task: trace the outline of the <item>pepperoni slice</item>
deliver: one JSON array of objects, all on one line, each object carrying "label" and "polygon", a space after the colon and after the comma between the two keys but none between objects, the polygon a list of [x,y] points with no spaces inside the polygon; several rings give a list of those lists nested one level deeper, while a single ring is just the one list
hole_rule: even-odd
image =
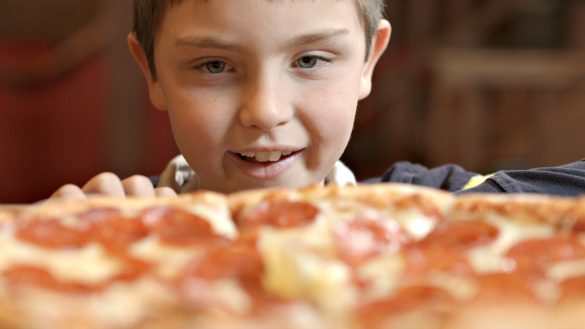
[{"label": "pepperoni slice", "polygon": [[448,248],[440,246],[418,246],[414,245],[405,249],[404,256],[406,267],[405,273],[410,273],[420,275],[425,275],[433,271],[441,271],[463,276],[469,276],[474,274],[474,270],[467,257],[464,251],[460,249]]},{"label": "pepperoni slice", "polygon": [[119,273],[110,279],[109,282],[120,282],[118,281],[126,282],[130,282],[135,280],[142,276],[150,271],[152,267],[151,264],[145,261],[131,257],[125,256],[120,259],[123,264],[123,270]]},{"label": "pepperoni slice", "polygon": [[131,244],[146,237],[149,233],[148,229],[144,223],[144,222],[136,218],[128,218],[124,217],[120,214],[112,214],[112,215],[93,220],[88,231],[91,239],[103,245],[107,250],[119,253],[125,253]]},{"label": "pepperoni slice", "polygon": [[78,283],[61,282],[45,269],[33,266],[25,265],[18,266],[15,266],[3,272],[3,276],[7,282],[9,282],[11,286],[31,286],[70,293],[86,293],[95,291],[95,287],[90,286]]},{"label": "pepperoni slice", "polygon": [[33,220],[35,219],[22,222],[17,229],[16,236],[21,240],[44,247],[54,249],[81,248],[88,242],[88,238],[87,231],[77,227],[71,227],[63,225],[58,219],[42,220]]},{"label": "pepperoni slice", "polygon": [[259,232],[257,231],[248,231],[244,232],[241,232],[236,238],[233,242],[233,244],[236,244],[245,247],[249,248],[254,249],[258,246],[257,245],[259,238]]},{"label": "pepperoni slice", "polygon": [[440,245],[448,247],[460,247],[465,248],[483,245],[493,242],[498,237],[499,233],[498,229],[492,225],[481,221],[444,221],[437,224],[435,227],[420,243],[424,245]]},{"label": "pepperoni slice", "polygon": [[388,218],[381,218],[359,217],[352,221],[340,221],[335,223],[333,227],[333,235],[341,257],[344,261],[353,266],[358,265],[375,256],[387,252],[395,252],[402,248],[410,240],[408,235],[395,220]]},{"label": "pepperoni slice", "polygon": [[193,214],[181,209],[168,207],[158,207],[146,210],[141,216],[142,220],[151,231],[160,238],[160,240],[168,244],[180,246],[199,245],[225,241],[226,239],[215,233],[210,223],[200,216]]},{"label": "pepperoni slice", "polygon": [[584,233],[585,231],[585,217],[581,216],[577,218],[576,218],[574,222],[572,223],[571,228],[572,232],[579,234]]},{"label": "pepperoni slice", "polygon": [[561,291],[561,296],[560,301],[568,301],[576,299],[581,300],[585,297],[585,274],[580,276],[572,277],[564,280],[560,285]]},{"label": "pepperoni slice", "polygon": [[[437,287],[427,286],[414,286],[404,288],[397,292],[394,296],[365,305],[358,309],[358,320],[364,328],[387,328],[387,325],[395,318],[399,321],[398,315],[417,310],[425,311],[429,315],[440,316],[449,310],[455,303],[454,298],[444,290]],[[395,324],[400,328],[399,322]]]},{"label": "pepperoni slice", "polygon": [[21,266],[16,266],[4,271],[3,275],[6,280],[12,284],[19,285],[35,285],[43,287],[52,288],[60,286],[59,282],[46,270],[41,268],[30,266],[23,265]]},{"label": "pepperoni slice", "polygon": [[284,200],[271,200],[269,201],[263,201],[250,211],[236,217],[236,223],[241,230],[254,229],[264,225],[281,228],[301,227],[313,223],[320,210],[313,205],[307,202]]},{"label": "pepperoni slice", "polygon": [[254,309],[262,309],[261,305],[268,298],[262,288],[261,278],[264,267],[260,256],[257,250],[250,248],[244,244],[235,244],[212,249],[201,258],[193,260],[190,264],[187,265],[178,279],[178,287],[179,295],[190,305],[194,307],[204,306],[211,307],[221,307],[221,299],[216,296],[213,289],[209,289],[215,281],[230,279],[238,283],[249,295],[253,297],[254,304],[250,306]]},{"label": "pepperoni slice", "polygon": [[264,269],[261,257],[258,251],[243,244],[233,244],[233,245],[212,249],[200,259],[198,259],[188,266],[184,273],[185,277],[193,277],[204,280],[209,281],[218,279],[231,278],[238,280],[243,286],[251,288],[259,288],[261,285],[261,275]]},{"label": "pepperoni slice", "polygon": [[523,272],[512,272],[510,273],[496,272],[477,276],[477,281],[478,291],[473,300],[480,301],[500,301],[504,295],[509,299],[532,301],[538,301],[539,299],[532,286],[534,282],[535,276],[529,273]]},{"label": "pepperoni slice", "polygon": [[531,272],[543,272],[553,264],[562,261],[576,260],[585,258],[585,246],[574,236],[568,235],[566,236],[553,236],[545,238],[525,240],[515,245],[507,251],[507,256],[515,261],[517,270]]},{"label": "pepperoni slice", "polygon": [[191,307],[196,308],[202,307],[206,309],[212,308],[229,312],[229,307],[226,306],[222,296],[217,295],[217,290],[213,288],[213,284],[225,280],[234,280],[250,297],[251,304],[247,310],[248,314],[262,316],[269,309],[288,302],[268,293],[262,288],[262,277],[264,266],[260,254],[256,249],[249,246],[249,241],[237,241],[233,244],[212,249],[200,259],[195,259],[187,266],[177,280],[179,296]]}]

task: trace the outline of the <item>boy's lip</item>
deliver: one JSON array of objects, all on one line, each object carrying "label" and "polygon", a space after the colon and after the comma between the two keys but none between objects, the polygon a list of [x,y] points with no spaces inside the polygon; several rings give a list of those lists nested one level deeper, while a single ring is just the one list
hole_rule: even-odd
[{"label": "boy's lip", "polygon": [[[227,153],[229,157],[238,168],[248,176],[252,178],[265,180],[274,179],[285,173],[295,162],[304,149],[282,148],[255,148],[253,149],[248,149],[237,152],[228,151]],[[257,154],[262,153],[266,155],[268,153],[272,153],[275,152],[282,153],[277,161],[267,161],[263,162],[257,161],[254,157],[250,157],[251,154]]]},{"label": "boy's lip", "polygon": [[302,150],[302,148],[289,146],[275,146],[271,147],[249,147],[236,150],[232,151],[229,152],[232,153],[240,153],[238,154],[247,153],[270,152],[292,152],[290,153],[296,152]]}]

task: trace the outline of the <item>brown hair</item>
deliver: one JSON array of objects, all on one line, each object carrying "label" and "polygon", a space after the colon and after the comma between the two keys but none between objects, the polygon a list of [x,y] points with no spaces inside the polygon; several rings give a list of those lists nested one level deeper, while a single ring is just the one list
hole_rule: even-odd
[{"label": "brown hair", "polygon": [[[167,8],[181,3],[185,0],[134,0],[134,22],[133,31],[145,54],[153,79],[157,78],[154,56],[154,49],[155,37],[165,15]],[[361,18],[365,33],[366,39],[366,50],[367,48],[366,58],[369,54],[369,50],[372,39],[376,31],[379,20],[382,19],[384,10],[384,0],[356,0],[359,9],[361,13]]]}]

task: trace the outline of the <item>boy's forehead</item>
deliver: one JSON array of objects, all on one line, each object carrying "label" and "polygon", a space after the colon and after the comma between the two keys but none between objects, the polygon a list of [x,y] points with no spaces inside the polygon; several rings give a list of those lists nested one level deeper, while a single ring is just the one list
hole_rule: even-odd
[{"label": "boy's forehead", "polygon": [[[156,44],[165,44],[164,48],[170,47],[183,50],[187,44],[191,49],[195,43],[202,49],[201,42],[193,42],[193,40],[214,40],[214,46],[219,41],[232,45],[238,45],[238,50],[263,51],[290,49],[305,44],[337,40],[349,40],[355,38],[363,38],[364,32],[363,22],[356,9],[355,0],[180,0],[180,4],[173,0],[174,5],[168,9],[162,24],[157,30]],[[258,38],[259,34],[265,37]],[[341,35],[347,35],[341,39]]]},{"label": "boy's forehead", "polygon": [[[290,5],[296,2],[342,2],[346,1],[355,4],[356,11],[359,7],[359,0],[254,0],[249,2],[248,6],[254,6],[254,3],[258,3],[262,2],[265,3],[269,3],[277,5]],[[165,1],[167,6],[175,6],[180,5],[186,2],[193,2],[197,3],[208,4],[212,3],[215,5],[223,5],[230,6],[229,1],[221,0],[162,0]],[[240,1],[246,1],[242,0]]]},{"label": "boy's forehead", "polygon": [[[244,16],[248,12],[252,12],[258,8],[267,8],[267,5],[279,7],[289,7],[303,5],[311,5],[311,10],[306,11],[307,15],[318,13],[329,12],[329,5],[336,6],[349,4],[349,7],[355,9],[355,13],[361,24],[363,19],[359,4],[359,0],[161,0],[166,2],[167,10],[163,11],[165,15],[169,13],[169,9],[176,11],[181,11],[181,8],[191,7],[194,13],[205,11],[206,17],[214,14],[214,11],[234,10],[238,10],[237,16]],[[249,10],[240,10],[238,9],[244,8]]]},{"label": "boy's forehead", "polygon": [[247,8],[252,9],[269,4],[277,6],[290,6],[304,3],[323,4],[331,3],[332,4],[347,3],[352,5],[361,21],[363,17],[360,9],[359,0],[237,0],[237,2],[226,0],[161,0],[166,2],[167,8],[180,7],[190,3],[198,5],[204,5],[199,7],[202,10],[208,10],[220,8],[228,9],[231,7],[239,7],[240,3],[238,2],[246,3]]}]

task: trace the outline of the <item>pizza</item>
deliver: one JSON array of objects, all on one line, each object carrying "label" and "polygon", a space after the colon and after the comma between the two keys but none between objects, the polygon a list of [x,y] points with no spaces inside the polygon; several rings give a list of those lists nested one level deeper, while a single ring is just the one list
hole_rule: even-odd
[{"label": "pizza", "polygon": [[129,328],[243,328],[420,329],[547,328],[582,329],[585,317],[585,199],[529,195],[501,195],[483,194],[456,196],[439,190],[396,184],[352,186],[315,186],[299,189],[269,189],[240,192],[228,195],[203,190],[173,198],[96,198],[76,202],[62,201],[22,206],[6,206],[0,209],[0,328]]}]

